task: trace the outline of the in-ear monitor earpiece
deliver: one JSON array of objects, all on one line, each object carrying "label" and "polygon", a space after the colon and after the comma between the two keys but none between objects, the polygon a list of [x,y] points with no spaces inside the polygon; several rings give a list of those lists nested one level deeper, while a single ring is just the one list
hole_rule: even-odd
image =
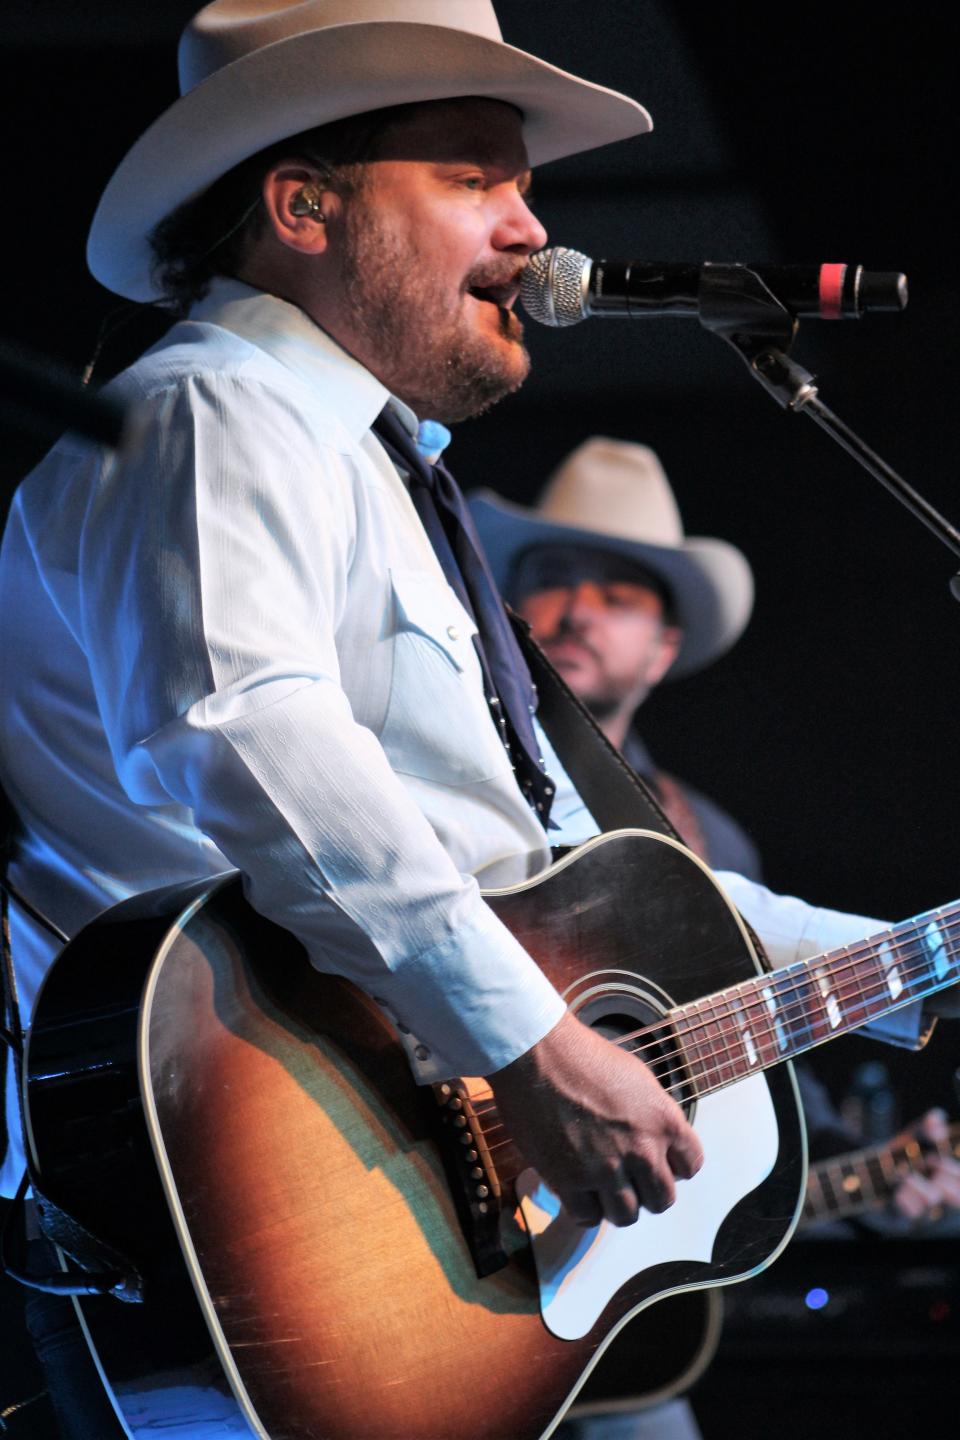
[{"label": "in-ear monitor earpiece", "polygon": [[317,185],[309,185],[304,187],[293,196],[290,203],[290,212],[295,216],[308,216],[318,223],[325,223],[326,218],[321,209],[320,200],[321,191]]}]

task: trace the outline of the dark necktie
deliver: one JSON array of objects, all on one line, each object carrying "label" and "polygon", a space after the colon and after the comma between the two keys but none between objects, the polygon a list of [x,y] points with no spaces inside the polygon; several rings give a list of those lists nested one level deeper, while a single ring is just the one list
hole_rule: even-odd
[{"label": "dark necktie", "polygon": [[372,427],[394,463],[408,475],[411,498],[449,584],[476,625],[478,633],[474,638],[483,674],[487,697],[516,770],[519,786],[546,828],[554,786],[544,771],[532,718],[536,708],[536,693],[467,506],[455,480],[442,463],[431,463],[421,454],[408,430],[388,405]]}]

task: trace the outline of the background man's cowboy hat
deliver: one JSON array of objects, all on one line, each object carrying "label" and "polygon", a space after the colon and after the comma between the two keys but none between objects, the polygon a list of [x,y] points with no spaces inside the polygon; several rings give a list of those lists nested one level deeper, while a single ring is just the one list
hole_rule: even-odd
[{"label": "background man's cowboy hat", "polygon": [[535,165],[650,130],[652,123],[646,111],[630,98],[576,77],[504,43],[489,0],[216,0],[194,16],[180,39],[179,68],[181,96],[132,147],[107,186],[93,221],[88,248],[89,269],[108,288],[133,300],[155,300],[147,235],[161,219],[257,151],[298,132],[335,120],[398,104],[475,95],[509,102],[521,111],[531,163]]},{"label": "background man's cowboy hat", "polygon": [[747,625],[753,604],[753,578],[747,559],[733,545],[718,539],[685,536],[676,501],[657,455],[645,445],[594,436],[575,449],[552,475],[533,510],[508,503],[489,490],[474,491],[469,498],[470,508],[500,587],[509,595],[509,575],[519,554],[534,546],[579,544],[629,557],[664,583],[674,598],[677,624],[685,631],[682,647],[667,677],[675,679],[705,666],[732,646]]}]

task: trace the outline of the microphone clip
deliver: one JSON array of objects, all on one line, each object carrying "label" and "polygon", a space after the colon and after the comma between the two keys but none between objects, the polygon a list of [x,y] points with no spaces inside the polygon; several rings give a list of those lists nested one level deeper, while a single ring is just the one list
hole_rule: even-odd
[{"label": "microphone clip", "polygon": [[701,325],[729,344],[742,358],[755,377],[784,408],[793,409],[810,397],[813,376],[786,359],[797,335],[798,321],[772,292],[757,273],[744,264],[708,263],[702,265],[698,295],[698,312]]}]

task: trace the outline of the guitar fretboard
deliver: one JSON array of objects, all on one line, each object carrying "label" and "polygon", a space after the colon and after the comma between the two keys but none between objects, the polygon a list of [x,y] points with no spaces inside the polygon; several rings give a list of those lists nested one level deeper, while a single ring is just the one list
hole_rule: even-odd
[{"label": "guitar fretboard", "polygon": [[867,940],[779,969],[671,1011],[668,1018],[683,1049],[687,1077],[701,1096],[793,1057],[960,980],[960,901],[910,920]]},{"label": "guitar fretboard", "polygon": [[846,1218],[880,1206],[888,1200],[902,1179],[911,1173],[924,1173],[932,1154],[960,1159],[960,1124],[950,1126],[947,1138],[938,1143],[926,1142],[914,1135],[897,1144],[880,1145],[825,1160],[810,1168],[807,1189],[801,1216],[801,1223],[810,1223],[829,1218]]}]

